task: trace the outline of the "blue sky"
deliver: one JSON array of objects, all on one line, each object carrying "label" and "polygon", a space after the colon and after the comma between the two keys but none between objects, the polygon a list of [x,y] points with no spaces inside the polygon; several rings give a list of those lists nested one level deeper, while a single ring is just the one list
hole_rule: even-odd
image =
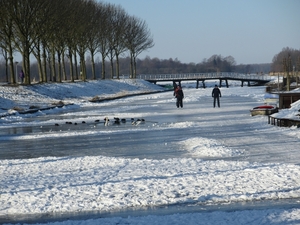
[{"label": "blue sky", "polygon": [[271,63],[274,55],[278,53],[285,47],[300,49],[300,13],[299,15],[300,4],[300,0],[105,0],[104,2],[120,5],[130,14],[138,17],[146,21],[154,40],[155,46],[140,54],[138,58],[142,59],[149,55],[152,58],[156,57],[162,59],[176,58],[183,63],[188,63],[192,62],[197,63],[215,54],[225,56],[233,56],[238,64],[265,63]]}]

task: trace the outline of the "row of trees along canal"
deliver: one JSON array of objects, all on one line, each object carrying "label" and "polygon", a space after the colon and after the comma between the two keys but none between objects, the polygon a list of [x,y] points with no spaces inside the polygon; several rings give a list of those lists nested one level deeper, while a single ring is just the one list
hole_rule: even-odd
[{"label": "row of trees along canal", "polygon": [[[224,57],[220,55],[213,55],[207,59],[203,59],[200,63],[182,63],[176,58],[165,59],[151,58],[148,56],[143,59],[136,59],[136,70],[140,74],[165,74],[188,73],[234,72],[248,74],[250,73],[263,74],[269,73],[271,75],[286,75],[288,69],[290,75],[299,75],[300,65],[300,51],[288,48],[284,48],[282,51],[274,56],[272,63],[252,64],[242,64],[236,65],[235,59],[231,56]],[[96,56],[94,62],[90,55],[87,55],[85,60],[86,70],[86,75],[87,79],[95,79],[95,75],[101,74],[103,62],[99,56]],[[129,74],[130,72],[131,57],[120,57],[118,60],[118,70],[119,74]],[[70,61],[66,55],[64,61],[63,79],[71,80],[70,71],[70,67],[73,68],[70,63]],[[7,68],[7,67],[0,57],[0,82],[8,82]],[[37,81],[39,81],[39,67],[37,62],[32,62],[30,70],[33,78]],[[75,79],[80,78],[80,66],[74,66],[73,74]],[[108,78],[114,78],[114,70],[109,70],[104,74]],[[112,67],[111,60],[107,60],[104,64],[105,68]],[[51,63],[47,61],[47,74],[51,74]],[[289,66],[287,67],[283,65],[284,59],[286,59],[289,58]],[[59,66],[56,61],[55,70],[59,70]],[[116,59],[112,62],[116,65]],[[49,75],[49,81],[53,78]],[[18,69],[16,64],[16,70],[21,70]],[[74,57],[76,61],[76,55]]]},{"label": "row of trees along canal", "polygon": [[39,1],[33,0],[0,0],[0,49],[4,56],[6,63],[6,68],[9,67],[9,73],[6,71],[7,80],[12,83],[16,83],[16,76],[14,66],[18,63],[14,60],[13,53],[19,53],[22,57],[22,68],[25,74],[25,83],[30,84],[31,80],[30,59],[33,55],[37,61],[39,77],[37,79],[41,82],[46,82],[49,80],[60,82],[66,79],[66,65],[65,60],[68,60],[70,79],[72,81],[77,78],[74,74],[77,69],[77,57],[79,57],[80,67],[80,79],[86,80],[86,67],[85,56],[89,54],[92,66],[92,78],[96,79],[94,56],[99,52],[102,56],[102,67],[101,78],[105,80],[105,59],[108,58],[111,63],[111,75],[114,70],[113,61],[116,60],[116,76],[119,77],[119,69],[118,60],[120,55],[125,52],[129,52],[131,77],[135,79],[136,73],[136,61],[137,57],[140,53],[154,45],[153,39],[145,21],[134,16],[128,14],[121,6],[92,0],[43,0]]}]

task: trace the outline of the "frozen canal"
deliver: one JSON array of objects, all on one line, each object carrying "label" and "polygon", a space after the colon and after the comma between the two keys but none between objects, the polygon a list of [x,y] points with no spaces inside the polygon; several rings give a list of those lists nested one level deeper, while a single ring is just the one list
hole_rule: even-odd
[{"label": "frozen canal", "polygon": [[[17,121],[9,127],[0,128],[0,135],[6,137],[1,141],[0,152],[0,159],[27,158],[51,156],[87,156],[104,155],[102,156],[159,159],[164,159],[176,157],[196,157],[214,159],[221,159],[217,156],[188,154],[178,142],[188,139],[197,138],[215,139],[228,148],[235,149],[242,153],[225,158],[229,160],[245,160],[253,162],[275,162],[300,163],[300,155],[296,147],[300,141],[292,136],[283,135],[280,128],[275,128],[268,124],[268,117],[251,117],[249,110],[262,102],[262,98],[252,98],[248,96],[231,95],[230,89],[222,88],[221,108],[213,108],[209,90],[185,89],[184,108],[176,108],[172,92],[161,93],[144,96],[130,97],[118,100],[90,105],[80,108],[71,106],[54,114],[48,111],[37,117],[29,115],[19,126]],[[145,123],[133,126],[131,119],[144,119]],[[114,117],[125,118],[127,122],[118,124],[114,123]],[[109,126],[104,126],[104,117],[110,118]],[[26,136],[12,141],[9,137]],[[252,87],[253,91],[262,90],[262,87]],[[225,93],[230,91],[230,97]],[[93,135],[96,131],[100,135]],[[37,138],[42,136],[48,138]]]},{"label": "frozen canal", "polygon": [[[222,88],[221,108],[212,108],[211,88],[204,89],[184,88],[184,108],[176,108],[172,91],[132,97],[98,103],[86,103],[79,106],[71,106],[58,110],[43,111],[36,115],[27,115],[23,118],[9,120],[1,124],[0,133],[1,144],[0,149],[0,160],[27,159],[43,157],[69,157],[102,156],[107,157],[146,160],[167,160],[188,158],[219,162],[222,160],[230,162],[268,163],[300,164],[299,146],[299,139],[294,137],[290,128],[284,133],[283,128],[275,127],[268,124],[268,118],[263,116],[251,117],[249,110],[253,107],[263,103],[264,87],[238,87]],[[203,211],[248,209],[275,208],[299,207],[299,197],[290,199],[274,200],[248,201],[222,205],[214,204],[201,205],[193,204],[175,204],[171,207],[153,208],[146,210],[142,207],[118,211],[114,213],[100,214],[104,216],[121,216],[130,214],[134,216],[152,214],[169,214],[181,212],[194,212]],[[83,218],[92,218],[98,215],[96,211],[77,213],[71,212],[58,215],[47,214],[39,221],[45,221],[53,216],[57,219],[66,217]],[[115,124],[115,117],[126,119],[126,123]],[[108,126],[103,125],[105,116],[109,118]],[[132,124],[132,119],[136,122],[139,118],[146,121]]]}]

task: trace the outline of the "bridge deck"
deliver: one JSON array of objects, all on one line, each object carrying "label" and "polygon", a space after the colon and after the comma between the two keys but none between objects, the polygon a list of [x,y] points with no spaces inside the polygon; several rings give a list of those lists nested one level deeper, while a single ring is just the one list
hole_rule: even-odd
[{"label": "bridge deck", "polygon": [[221,72],[223,73],[197,73],[175,74],[142,74],[137,76],[137,78],[146,80],[153,83],[167,81],[179,82],[184,81],[196,80],[197,82],[197,89],[199,81],[205,82],[203,81],[208,80],[220,80],[220,87],[223,81],[227,82],[226,83],[227,88],[228,86],[228,80],[234,80],[241,81],[243,87],[243,82],[248,82],[248,86],[250,86],[250,82],[256,82],[259,84],[264,84],[270,81],[271,81],[271,77],[268,75],[247,74],[235,73]]}]

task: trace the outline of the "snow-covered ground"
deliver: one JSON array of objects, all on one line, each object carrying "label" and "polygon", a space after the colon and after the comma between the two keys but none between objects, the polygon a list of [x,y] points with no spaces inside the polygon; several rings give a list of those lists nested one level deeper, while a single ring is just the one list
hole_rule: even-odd
[{"label": "snow-covered ground", "polygon": [[[191,157],[163,159],[162,160],[99,156],[67,157],[45,157],[26,159],[0,160],[0,222],[10,223],[9,218],[17,217],[21,218],[27,215],[49,215],[98,211],[107,212],[145,207],[160,207],[180,204],[205,206],[214,205],[228,205],[232,203],[257,202],[268,200],[293,200],[293,206],[282,208],[259,208],[244,210],[215,210],[190,213],[179,213],[168,215],[153,215],[134,217],[130,216],[126,217],[85,218],[55,222],[48,222],[48,224],[203,224],[300,224],[300,164],[284,163],[264,163],[233,160],[223,160],[222,157],[234,157],[244,154],[244,149],[233,149],[218,142],[217,138],[191,137],[177,142]],[[12,108],[16,107],[26,110],[31,106],[46,107],[60,101],[71,103],[78,107],[83,108],[92,104],[88,101],[97,95],[101,99],[148,92],[164,91],[161,87],[139,80],[109,80],[56,84],[40,84],[16,87],[0,86],[0,101],[1,109],[0,130],[12,126],[28,126],[26,114],[20,114]],[[223,90],[223,97],[229,98],[234,96],[256,99],[258,103],[264,101],[264,87],[231,87]],[[186,96],[183,103],[187,105],[211,94],[211,88],[186,90]],[[13,142],[22,139],[48,138],[44,134],[9,135],[0,137],[0,141],[9,140]],[[295,102],[292,108],[279,111],[280,116],[292,118],[298,113],[300,102]],[[294,138],[300,140],[300,130],[295,127],[287,128],[272,127],[283,134],[287,133]],[[185,127],[195,128],[200,126],[190,121],[177,121],[168,124],[168,128]],[[99,135],[102,131],[69,132],[60,135]],[[261,116],[253,118],[253,123],[262,124]],[[219,160],[203,160],[201,157],[219,157]],[[164,130],[166,126],[152,126],[151,129]],[[37,121],[29,125],[45,125],[45,122]],[[192,114],[194,110],[185,108],[183,113]],[[147,101],[149,95],[135,97]],[[235,127],[234,115],[233,113],[230,123]],[[267,130],[270,125],[264,123],[262,129]],[[299,150],[299,145],[293,149],[285,149],[289,151]],[[166,101],[174,102],[174,98]],[[157,98],[157,102],[163,101]],[[211,109],[211,113],[217,113]]]}]

